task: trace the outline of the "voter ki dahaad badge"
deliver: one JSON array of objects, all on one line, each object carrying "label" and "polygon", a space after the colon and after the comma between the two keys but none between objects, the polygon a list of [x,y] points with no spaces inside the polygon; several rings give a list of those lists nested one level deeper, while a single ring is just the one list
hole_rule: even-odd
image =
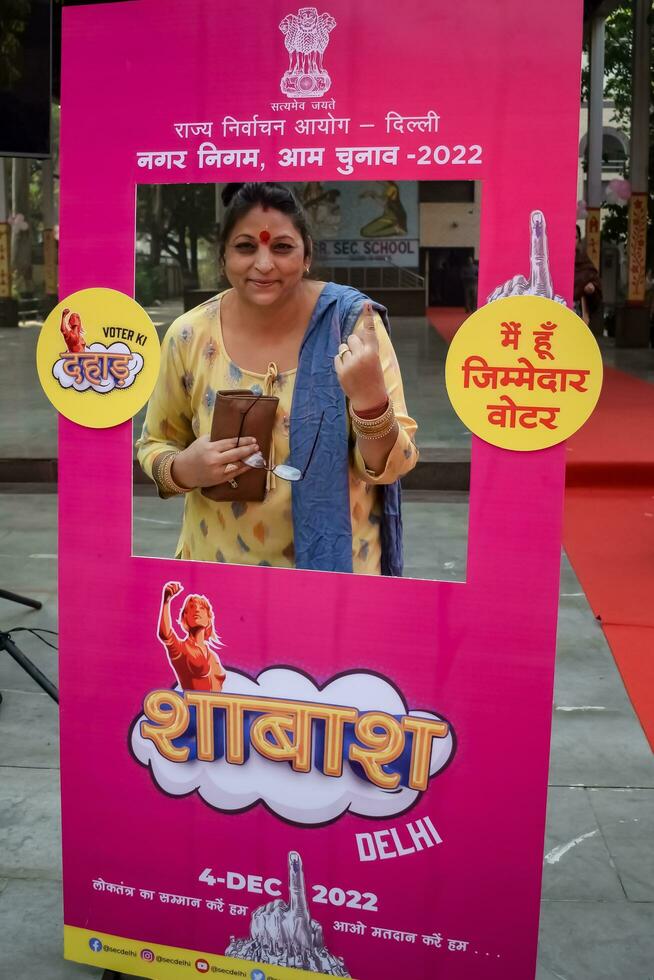
[{"label": "voter ki dahaad badge", "polygon": [[89,428],[109,428],[132,418],[148,401],[157,379],[160,362],[160,342],[154,326],[146,311],[131,297],[110,288],[88,288],[69,295],[54,308],[42,327],[37,348],[37,368],[41,384],[47,397],[57,411],[73,422]]},{"label": "voter ki dahaad badge", "polygon": [[449,397],[456,413],[469,430],[489,443],[505,449],[524,451],[543,449],[564,441],[587,421],[598,400],[602,383],[602,357],[594,336],[582,319],[561,303],[535,295],[523,295],[496,300],[480,308],[463,323],[453,338],[446,360],[446,384]]}]

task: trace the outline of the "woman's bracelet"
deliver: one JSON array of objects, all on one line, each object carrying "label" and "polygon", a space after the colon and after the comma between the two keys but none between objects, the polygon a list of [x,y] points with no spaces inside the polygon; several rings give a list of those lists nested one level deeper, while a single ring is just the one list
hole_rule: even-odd
[{"label": "woman's bracelet", "polygon": [[153,477],[158,486],[168,495],[181,495],[190,492],[190,488],[185,488],[176,483],[172,475],[172,466],[175,459],[179,454],[178,450],[159,454],[153,464]]},{"label": "woman's bracelet", "polygon": [[368,419],[357,415],[350,404],[350,414],[352,421],[352,428],[358,438],[367,439],[379,439],[384,438],[392,432],[395,425],[395,416],[392,402],[389,397],[387,406],[380,416],[374,419]]},{"label": "woman's bracelet", "polygon": [[377,440],[382,439],[391,434],[396,424],[396,419],[393,417],[387,427],[381,431],[373,434],[366,432],[355,431],[357,439],[368,440]]}]

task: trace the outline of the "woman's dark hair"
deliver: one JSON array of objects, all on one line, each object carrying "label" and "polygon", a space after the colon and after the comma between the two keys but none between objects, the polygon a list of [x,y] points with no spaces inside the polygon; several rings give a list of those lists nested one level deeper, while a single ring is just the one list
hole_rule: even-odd
[{"label": "woman's dark hair", "polygon": [[288,217],[303,240],[305,257],[310,258],[312,249],[307,216],[301,204],[291,190],[278,183],[248,183],[228,183],[222,191],[221,197],[226,208],[219,237],[219,258],[223,261],[227,242],[236,223],[244,217],[256,206],[275,209]]}]

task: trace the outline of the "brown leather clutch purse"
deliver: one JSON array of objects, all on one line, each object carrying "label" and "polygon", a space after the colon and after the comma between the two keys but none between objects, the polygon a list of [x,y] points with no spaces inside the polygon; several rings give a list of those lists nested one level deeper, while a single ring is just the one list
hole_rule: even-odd
[{"label": "brown leather clutch purse", "polygon": [[[279,398],[272,396],[256,395],[251,390],[222,390],[217,393],[212,421],[211,436],[212,441],[230,438],[249,436],[256,439],[264,459],[269,460],[273,429]],[[237,477],[237,486],[233,487],[229,482],[201,489],[202,495],[216,501],[264,501],[267,476],[266,469],[252,469]]]}]

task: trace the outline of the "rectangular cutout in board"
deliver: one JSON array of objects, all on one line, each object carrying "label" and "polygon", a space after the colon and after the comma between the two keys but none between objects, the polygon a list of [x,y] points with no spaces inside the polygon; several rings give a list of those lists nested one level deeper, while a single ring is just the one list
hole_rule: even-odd
[{"label": "rectangular cutout in board", "polygon": [[[518,455],[473,439],[465,582],[446,582],[140,557],[132,546],[133,425],[94,431],[60,420],[60,516],[61,724],[65,953],[74,960],[159,978],[240,971],[247,976],[394,978],[401,976],[522,980],[535,974],[559,568],[564,447]],[[142,184],[240,182],[482,181],[479,296],[529,273],[530,214],[538,209],[546,216],[554,289],[570,300],[575,211],[581,3],[562,0],[525,12],[522,2],[405,4],[335,1],[326,9],[197,0],[143,2],[64,10],[61,241],[62,294],[93,285],[133,291],[136,189]]]},{"label": "rectangular cutout in board", "polygon": [[[423,450],[427,459],[470,448],[470,436],[452,410],[445,391],[444,370],[448,332],[476,308],[481,184],[473,184],[468,192],[446,182],[439,203],[432,203],[429,182],[357,181],[283,183],[295,195],[293,218],[283,217],[280,239],[258,244],[266,254],[258,257],[242,220],[226,231],[225,185],[140,185],[137,192],[136,285],[145,302],[159,299],[151,311],[165,344],[160,380],[149,406],[134,419],[139,463],[150,477],[157,454],[184,451],[197,438],[211,433],[218,390],[240,389],[279,397],[270,462],[292,464],[289,431],[297,414],[292,407],[297,365],[294,349],[284,353],[277,378],[266,375],[276,341],[256,333],[247,344],[249,317],[232,324],[240,357],[231,357],[220,317],[221,298],[230,289],[249,303],[250,278],[261,275],[257,263],[262,259],[272,288],[284,293],[305,287],[311,293],[310,307],[328,282],[354,286],[387,310],[391,336],[377,323],[385,385],[408,437],[398,440],[383,478],[387,482],[413,472]],[[215,501],[200,492],[157,500],[155,484],[134,483],[133,554],[287,568],[294,567],[292,505],[294,483],[278,478],[268,485],[263,502]],[[403,494],[403,576],[458,581],[465,579],[467,528],[467,494],[435,497],[425,477],[423,492]],[[348,479],[353,571],[365,574],[381,573],[382,486],[363,469],[350,424]],[[311,467],[334,466],[328,444],[326,465],[319,435]],[[293,219],[306,230],[310,257],[305,250]],[[300,424],[320,430],[318,417],[302,419]],[[254,218],[255,232],[268,223]],[[298,250],[289,267],[288,249]],[[339,497],[334,476],[334,502]],[[267,329],[278,327],[273,317]]]}]

